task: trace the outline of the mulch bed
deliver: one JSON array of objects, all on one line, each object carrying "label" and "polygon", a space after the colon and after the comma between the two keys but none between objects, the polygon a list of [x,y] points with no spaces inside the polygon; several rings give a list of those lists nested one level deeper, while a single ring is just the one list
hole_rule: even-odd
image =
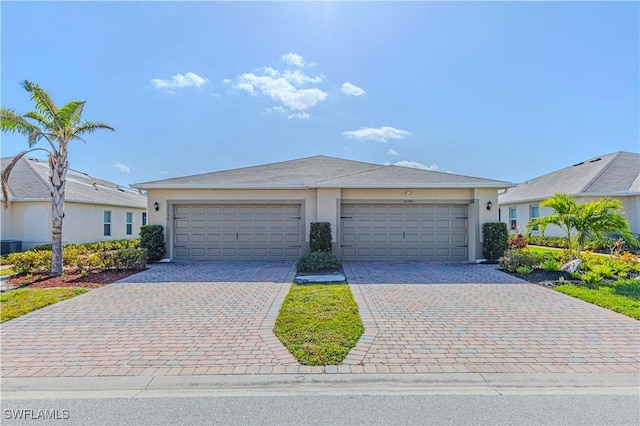
[{"label": "mulch bed", "polygon": [[12,286],[24,288],[42,288],[65,287],[88,288],[88,289],[100,287],[114,282],[140,272],[139,270],[124,270],[122,271],[112,271],[92,272],[85,276],[79,273],[71,273],[58,277],[51,277],[47,275],[33,275],[27,279],[27,275],[19,275],[9,279],[7,282]]},{"label": "mulch bed", "polygon": [[[576,284],[581,283],[581,280],[573,278],[571,276],[568,272],[556,271],[546,271],[541,269],[537,269],[530,274],[523,275],[516,272],[510,272],[501,269],[501,271],[523,280],[549,288],[553,288],[559,285],[568,284]],[[559,282],[561,276],[564,280],[564,282]]]}]

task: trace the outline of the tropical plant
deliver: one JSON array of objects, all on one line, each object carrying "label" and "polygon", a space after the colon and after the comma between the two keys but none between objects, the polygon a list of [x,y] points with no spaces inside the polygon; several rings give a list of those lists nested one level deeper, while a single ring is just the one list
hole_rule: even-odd
[{"label": "tropical plant", "polygon": [[586,284],[596,284],[601,282],[603,278],[599,273],[590,271],[583,273],[580,277],[580,279]]},{"label": "tropical plant", "polygon": [[543,270],[548,271],[557,271],[559,270],[561,266],[559,262],[552,258],[547,258],[542,262],[541,267]]},{"label": "tropical plant", "polygon": [[[631,230],[622,210],[622,204],[618,200],[606,198],[584,203],[577,203],[574,198],[564,193],[556,193],[554,197],[541,201],[540,206],[550,207],[554,210],[554,214],[530,220],[527,226],[528,234],[538,225],[542,236],[548,225],[555,225],[561,227],[566,234],[567,247],[570,253],[575,253],[575,257],[579,257],[582,248],[589,239],[598,238],[604,238],[605,233],[616,232],[629,243],[640,244]],[[575,235],[575,251],[572,243]]]},{"label": "tropical plant", "polygon": [[523,265],[516,268],[516,271],[518,274],[525,275],[531,274],[533,272],[533,268],[526,266]]},{"label": "tropical plant", "polygon": [[[62,237],[64,211],[66,176],[68,169],[68,145],[71,140],[82,140],[82,135],[91,133],[99,129],[115,130],[110,126],[100,122],[81,121],[81,117],[86,101],[70,101],[60,108],[55,105],[48,93],[35,83],[25,80],[19,84],[30,94],[36,110],[21,115],[8,108],[0,108],[0,131],[5,132],[18,133],[27,137],[28,145],[30,149],[17,154],[1,173],[2,192],[5,199],[5,203],[9,203],[8,180],[12,169],[21,158],[28,153],[37,150],[47,151],[50,170],[49,182],[51,186],[52,224],[52,241],[51,276],[60,276],[63,272]],[[33,147],[43,138],[48,144],[47,148]]]}]

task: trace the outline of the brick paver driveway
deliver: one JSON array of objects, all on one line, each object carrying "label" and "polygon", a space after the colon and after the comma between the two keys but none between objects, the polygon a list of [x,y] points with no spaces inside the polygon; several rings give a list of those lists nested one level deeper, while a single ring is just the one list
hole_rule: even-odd
[{"label": "brick paver driveway", "polygon": [[640,372],[640,322],[624,316],[536,285],[523,282],[500,272],[490,265],[450,264],[439,262],[359,262],[347,261],[344,266],[367,331],[345,362],[352,366],[363,365],[365,372],[572,372]]},{"label": "brick paver driveway", "polygon": [[[129,375],[230,374],[286,371],[284,366],[298,364],[272,333],[274,320],[291,281],[285,281],[292,272],[294,262],[206,262],[157,265],[120,283],[113,284],[5,323],[1,326],[2,348],[2,377]],[[245,282],[237,282],[239,276]]]}]

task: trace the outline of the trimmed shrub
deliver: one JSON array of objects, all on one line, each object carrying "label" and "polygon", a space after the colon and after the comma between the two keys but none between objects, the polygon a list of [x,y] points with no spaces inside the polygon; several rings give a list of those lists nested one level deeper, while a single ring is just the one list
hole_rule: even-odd
[{"label": "trimmed shrub", "polygon": [[303,256],[299,259],[296,266],[297,272],[309,272],[332,271],[338,270],[342,267],[340,260],[332,253],[320,251],[316,251]]},{"label": "trimmed shrub", "polygon": [[107,251],[100,253],[100,263],[101,269],[130,270],[140,270],[146,268],[148,254],[146,249],[142,248],[138,248],[136,249],[124,249],[109,251]]},{"label": "trimmed shrub", "polygon": [[23,252],[18,252],[12,253],[7,256],[7,264],[13,265],[13,269],[18,273],[28,273],[49,272],[51,268],[51,258],[52,256],[51,251],[27,251]]},{"label": "trimmed shrub", "polygon": [[[139,247],[140,241],[139,239],[122,239],[120,240],[113,240],[76,244],[72,243],[63,245],[63,249],[83,249],[91,251],[99,251],[116,250],[128,248],[132,249]],[[41,251],[52,250],[52,244],[43,244],[35,246],[32,250],[37,251]]]},{"label": "trimmed shrub", "polygon": [[332,247],[331,224],[328,222],[312,222],[310,226],[310,251],[313,252],[319,251],[324,252],[332,252]]},{"label": "trimmed shrub", "polygon": [[162,225],[143,225],[140,229],[140,247],[146,249],[148,254],[148,261],[151,263],[155,263],[162,259],[165,253],[165,240]]},{"label": "trimmed shrub", "polygon": [[495,222],[491,223],[483,223],[483,256],[488,260],[494,262],[504,255],[509,246],[508,231],[506,223],[500,222]]},{"label": "trimmed shrub", "polygon": [[538,267],[544,260],[544,256],[540,254],[523,250],[513,250],[500,259],[500,267],[507,270],[510,272],[515,272],[518,267],[525,266],[534,269]]}]

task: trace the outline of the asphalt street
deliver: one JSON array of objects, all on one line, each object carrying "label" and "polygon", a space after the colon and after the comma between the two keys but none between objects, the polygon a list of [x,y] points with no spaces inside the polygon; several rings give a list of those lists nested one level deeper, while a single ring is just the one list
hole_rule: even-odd
[{"label": "asphalt street", "polygon": [[[559,395],[458,395],[330,395],[202,397],[78,399],[12,400],[2,402],[2,424],[103,425],[303,425],[329,424],[370,425],[618,425],[640,425],[640,411],[637,395],[587,395],[583,394]],[[48,415],[59,420],[41,420]],[[40,422],[33,419],[40,415]]]}]

